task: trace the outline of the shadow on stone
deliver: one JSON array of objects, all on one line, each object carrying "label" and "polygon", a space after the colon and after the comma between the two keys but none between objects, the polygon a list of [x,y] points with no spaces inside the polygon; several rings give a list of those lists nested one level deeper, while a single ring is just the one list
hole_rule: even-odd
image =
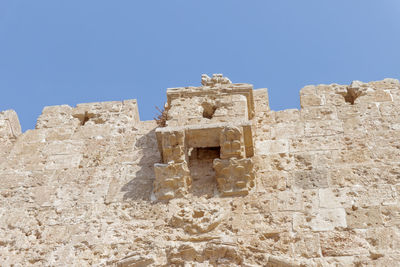
[{"label": "shadow on stone", "polygon": [[140,169],[132,174],[132,179],[126,184],[122,186],[121,191],[125,192],[123,198],[124,201],[131,200],[143,200],[150,201],[153,187],[153,182],[155,178],[154,169],[154,164],[161,161],[157,145],[155,134],[155,129],[137,139],[135,146],[135,150],[138,149],[141,151],[140,159],[138,165]]}]

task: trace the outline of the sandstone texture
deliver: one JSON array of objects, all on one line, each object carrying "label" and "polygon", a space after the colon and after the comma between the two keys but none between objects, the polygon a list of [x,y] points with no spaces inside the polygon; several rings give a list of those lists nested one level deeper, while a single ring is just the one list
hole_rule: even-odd
[{"label": "sandstone texture", "polygon": [[168,88],[163,121],[140,121],[136,100],[45,107],[37,122],[36,129],[22,133],[17,114],[12,110],[0,112],[0,266],[270,266],[274,267],[317,266],[398,266],[400,261],[400,82],[394,79],[366,83],[355,81],[348,85],[330,84],[304,87],[300,92],[301,110],[270,111],[267,89],[253,89],[253,85],[232,83],[227,77],[217,74],[210,77],[203,74],[200,87]]}]

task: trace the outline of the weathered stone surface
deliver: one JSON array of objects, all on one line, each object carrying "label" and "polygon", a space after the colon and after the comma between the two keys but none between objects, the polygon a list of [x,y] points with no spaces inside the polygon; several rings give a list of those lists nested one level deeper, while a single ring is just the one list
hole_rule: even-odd
[{"label": "weathered stone surface", "polygon": [[187,194],[191,184],[191,179],[189,170],[186,163],[169,163],[167,164],[155,164],[154,168],[155,170],[154,192],[157,198],[161,200],[165,200],[177,197],[181,197]]},{"label": "weathered stone surface", "polygon": [[165,128],[153,121],[140,121],[136,100],[80,104],[75,107],[64,105],[44,108],[35,129],[21,133],[17,115],[11,110],[0,112],[0,266],[397,266],[400,259],[400,82],[394,79],[365,83],[356,81],[348,85],[308,85],[300,90],[301,110],[270,111],[268,102],[268,90],[264,89],[254,90],[251,84],[236,84],[221,75],[202,76],[202,86],[167,89]]},{"label": "weathered stone surface", "polygon": [[246,195],[255,185],[253,169],[253,163],[251,159],[237,159],[236,158],[223,160],[217,159],[214,160],[213,166],[216,172],[216,179],[219,189],[223,196]]}]

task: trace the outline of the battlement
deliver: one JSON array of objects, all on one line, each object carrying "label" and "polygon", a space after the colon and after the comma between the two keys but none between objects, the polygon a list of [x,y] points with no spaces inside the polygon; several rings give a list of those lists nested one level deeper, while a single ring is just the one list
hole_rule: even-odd
[{"label": "battlement", "polygon": [[[256,113],[270,112],[267,88],[254,90],[252,84],[237,83],[233,85],[228,78],[216,75],[212,79],[206,75],[202,77],[203,86],[197,87],[180,87],[167,89],[167,105],[169,125],[174,126],[181,124],[193,125],[222,122],[237,121],[238,117],[244,120],[252,119]],[[78,127],[86,124],[93,125],[105,124],[117,127],[123,125],[137,125],[140,121],[137,100],[132,100],[86,103],[78,104],[75,108],[67,105],[51,106],[45,107],[37,121],[36,129],[64,127]],[[378,104],[400,101],[400,85],[397,79],[387,79],[365,83],[356,80],[349,85],[330,84],[308,85],[300,90],[300,103],[301,109],[312,107],[332,106],[345,109],[350,105],[362,106],[366,104],[374,103]],[[0,136],[12,136],[16,137],[21,134],[21,129],[17,115],[14,111],[2,111],[0,115]],[[283,110],[278,113],[293,113],[294,110]],[[221,78],[224,82],[217,82]]]},{"label": "battlement", "polygon": [[386,80],[366,83],[358,81],[354,81],[349,85],[341,85],[335,84],[327,85],[307,86],[301,89],[300,94],[300,101],[301,107],[318,106],[330,106],[328,105],[339,106],[346,105],[347,103],[352,105],[366,103],[372,103],[391,102],[398,99],[399,94],[398,90],[400,85],[398,80],[394,79],[385,79]]},{"label": "battlement", "polygon": [[126,127],[133,126],[139,123],[139,114],[136,100],[126,100],[124,101],[115,101],[79,104],[74,108],[67,105],[45,107],[37,122],[36,129],[64,127],[68,128],[70,127],[74,128],[85,125],[98,125],[102,124],[109,125],[113,125],[113,127],[119,127],[123,126]]}]

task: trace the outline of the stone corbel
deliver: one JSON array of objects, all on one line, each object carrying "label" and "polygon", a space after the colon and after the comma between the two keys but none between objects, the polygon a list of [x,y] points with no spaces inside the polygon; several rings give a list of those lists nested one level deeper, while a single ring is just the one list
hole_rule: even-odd
[{"label": "stone corbel", "polygon": [[221,159],[225,159],[234,157],[237,158],[241,158],[243,157],[245,153],[243,139],[243,135],[240,128],[238,127],[224,127],[221,132],[220,135],[220,145],[221,149],[220,156]]},{"label": "stone corbel", "polygon": [[182,197],[187,194],[190,188],[192,180],[191,179],[190,172],[185,161],[181,163],[176,163],[160,164],[158,163],[154,165],[155,176],[154,187],[154,194],[158,200],[168,200],[173,198]]},{"label": "stone corbel", "polygon": [[251,189],[255,184],[254,180],[255,176],[253,170],[253,162],[251,158],[238,159],[234,158],[228,159],[215,159],[213,163],[214,168],[216,173],[216,179],[219,190],[222,196],[234,196],[247,195]]}]

